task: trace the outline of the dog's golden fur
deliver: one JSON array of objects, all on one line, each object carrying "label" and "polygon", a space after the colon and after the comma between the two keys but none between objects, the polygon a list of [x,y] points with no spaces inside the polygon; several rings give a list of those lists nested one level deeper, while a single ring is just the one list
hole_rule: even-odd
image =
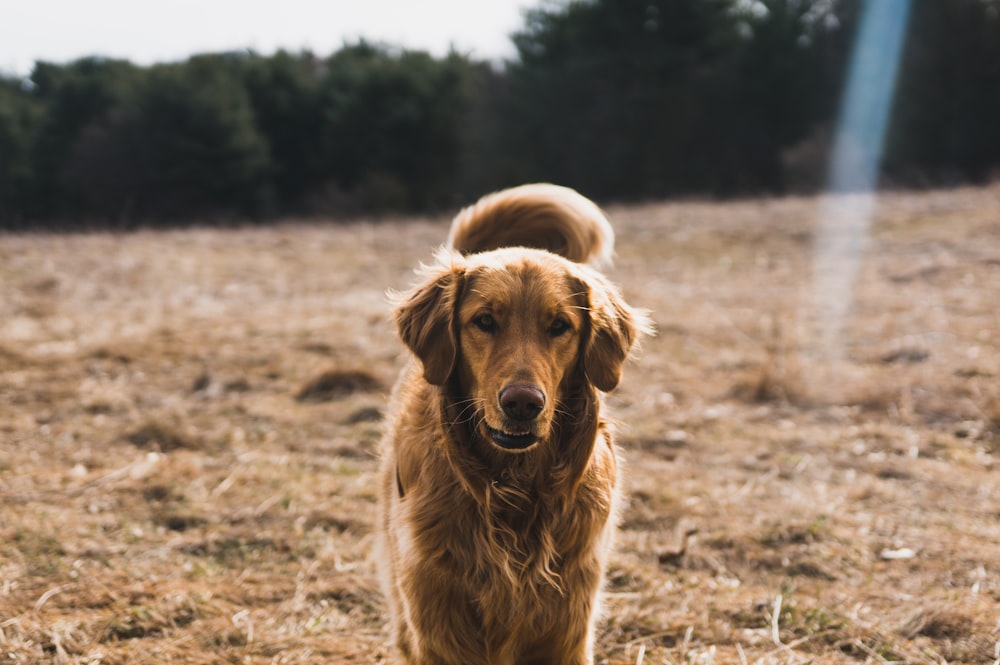
[{"label": "dog's golden fur", "polygon": [[407,665],[580,665],[592,662],[593,629],[615,518],[619,480],[611,427],[601,414],[601,395],[618,385],[622,365],[647,322],[601,274],[581,262],[608,259],[614,240],[610,225],[595,205],[572,190],[551,185],[528,185],[487,196],[455,217],[448,247],[394,311],[400,335],[414,355],[395,388],[382,451],[379,533],[382,569],[395,643]]}]

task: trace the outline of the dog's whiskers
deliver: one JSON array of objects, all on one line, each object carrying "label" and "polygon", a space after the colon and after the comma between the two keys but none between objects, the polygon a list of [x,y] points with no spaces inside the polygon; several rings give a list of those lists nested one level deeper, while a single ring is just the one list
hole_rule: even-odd
[{"label": "dog's whiskers", "polygon": [[470,423],[476,415],[482,413],[480,405],[486,403],[484,398],[471,397],[463,400],[458,400],[454,402],[456,407],[461,407],[451,424],[452,426],[460,424]]}]

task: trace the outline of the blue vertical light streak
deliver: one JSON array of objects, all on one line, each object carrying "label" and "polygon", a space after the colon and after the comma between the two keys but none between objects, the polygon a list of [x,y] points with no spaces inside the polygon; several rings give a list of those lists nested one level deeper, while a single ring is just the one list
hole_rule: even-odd
[{"label": "blue vertical light streak", "polygon": [[814,309],[821,355],[828,360],[840,359],[844,348],[844,324],[853,302],[855,284],[865,250],[874,209],[874,195],[911,0],[866,0],[853,50],[833,147],[826,193],[822,198],[815,246],[814,269]]},{"label": "blue vertical light streak", "polygon": [[911,0],[867,0],[864,5],[859,31],[856,38],[840,112],[839,122],[833,152],[827,191],[835,193],[871,191],[875,186],[885,138],[887,125]]}]

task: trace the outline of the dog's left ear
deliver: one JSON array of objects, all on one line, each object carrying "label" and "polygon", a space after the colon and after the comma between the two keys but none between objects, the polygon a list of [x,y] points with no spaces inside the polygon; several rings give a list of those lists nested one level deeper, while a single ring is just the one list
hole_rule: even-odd
[{"label": "dog's left ear", "polygon": [[455,265],[443,269],[429,280],[412,291],[394,311],[394,316],[400,336],[404,342],[419,359],[423,366],[425,380],[434,385],[443,385],[450,375],[455,362],[457,346],[453,326],[453,321],[462,270]]},{"label": "dog's left ear", "polygon": [[640,334],[652,332],[646,313],[631,308],[612,285],[601,278],[595,276],[586,280],[590,318],[590,335],[585,347],[583,357],[585,374],[590,382],[601,391],[608,392],[614,389],[620,382],[622,365],[628,357]]}]

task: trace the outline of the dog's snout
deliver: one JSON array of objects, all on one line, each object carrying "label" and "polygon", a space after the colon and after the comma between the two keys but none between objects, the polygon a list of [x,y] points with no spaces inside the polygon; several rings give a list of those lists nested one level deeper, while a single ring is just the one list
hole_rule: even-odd
[{"label": "dog's snout", "polygon": [[538,387],[522,384],[514,384],[504,388],[499,395],[499,399],[502,410],[510,418],[523,421],[535,419],[541,412],[545,405],[545,395]]}]

